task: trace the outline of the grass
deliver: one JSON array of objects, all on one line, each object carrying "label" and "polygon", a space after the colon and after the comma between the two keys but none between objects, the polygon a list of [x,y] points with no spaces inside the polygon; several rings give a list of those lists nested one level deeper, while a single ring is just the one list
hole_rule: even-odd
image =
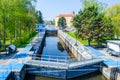
[{"label": "grass", "polygon": [[[87,40],[83,40],[80,38],[76,40],[80,41],[79,42],[85,45],[88,45],[88,41]],[[74,33],[72,32],[66,32],[66,33],[75,39],[76,39],[76,37]],[[91,44],[96,45],[97,43],[93,41],[92,40]]]},{"label": "grass", "polygon": [[[21,44],[19,39],[18,38],[15,42],[15,40],[12,40],[13,44],[17,46],[17,48],[22,48],[26,46],[28,43],[29,45],[29,43],[37,34],[37,32],[35,32],[33,33],[31,39],[29,35],[25,35],[25,39],[23,36],[21,39]],[[7,46],[11,44],[10,41],[10,39],[6,39],[6,43],[7,44],[3,45],[4,44],[0,45],[0,51],[4,51]],[[0,40],[0,41],[4,41],[2,40]]]},{"label": "grass", "polygon": [[22,42],[21,44],[17,45],[17,47],[21,48],[26,46],[26,45],[30,43],[30,41],[34,39],[34,37],[38,34],[36,33],[37,32],[33,33],[31,38],[29,37]]}]

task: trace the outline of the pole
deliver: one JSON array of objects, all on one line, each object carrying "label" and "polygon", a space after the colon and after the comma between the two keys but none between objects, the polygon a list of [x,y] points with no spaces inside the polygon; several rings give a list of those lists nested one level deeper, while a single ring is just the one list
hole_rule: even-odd
[{"label": "pole", "polygon": [[75,46],[78,46],[77,41],[77,33],[76,35],[76,41]]}]

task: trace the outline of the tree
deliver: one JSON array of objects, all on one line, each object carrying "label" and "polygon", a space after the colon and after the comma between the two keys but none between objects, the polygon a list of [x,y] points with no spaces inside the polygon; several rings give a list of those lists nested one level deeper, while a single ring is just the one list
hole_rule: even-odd
[{"label": "tree", "polygon": [[55,25],[55,20],[51,20],[50,23],[51,25]]},{"label": "tree", "polygon": [[44,22],[43,19],[41,11],[38,11],[39,19],[39,23],[43,23]]},{"label": "tree", "polygon": [[73,20],[73,24],[76,29],[79,33],[78,35],[83,39],[89,40],[88,41],[88,45],[91,45],[91,41],[95,41],[100,45],[102,42],[99,41],[105,41],[103,40],[107,38],[108,40],[108,36],[110,38],[113,33],[112,32],[112,26],[109,20],[109,19],[104,18],[104,14],[103,13],[99,11],[99,7],[97,2],[90,2],[92,1],[96,1],[94,0],[84,0],[92,4],[94,3],[96,5],[89,5],[88,7],[88,4],[86,8],[86,4],[88,3],[84,3],[85,6],[83,10],[80,10],[79,14],[76,15]]},{"label": "tree", "polygon": [[[37,11],[36,11],[34,6],[32,5],[31,1],[34,1],[32,0],[11,0],[13,1],[9,0],[0,0],[0,29],[2,32],[2,36],[0,33],[0,42],[1,40],[3,45],[4,45],[8,44],[7,45],[11,43],[17,44],[20,44],[25,42],[29,38],[29,34],[31,31],[31,34],[35,33],[35,31],[36,31],[34,27],[35,25],[38,21],[38,16]],[[8,43],[9,41],[10,43]]]},{"label": "tree", "polygon": [[120,35],[120,4],[115,4],[117,5],[114,5],[110,7],[105,11],[105,15],[110,18],[112,23],[114,27],[114,32],[116,37],[117,36],[118,39]]},{"label": "tree", "polygon": [[62,18],[59,18],[58,22],[58,26],[63,28],[61,29],[64,29],[66,26],[66,19],[64,17],[60,17]]},{"label": "tree", "polygon": [[106,42],[106,40],[112,39],[114,34],[113,33],[113,28],[110,18],[105,17],[104,14],[99,14],[95,19],[94,24],[93,22],[94,26],[93,33],[93,37],[94,41],[96,41],[100,47],[102,44],[102,43]]}]

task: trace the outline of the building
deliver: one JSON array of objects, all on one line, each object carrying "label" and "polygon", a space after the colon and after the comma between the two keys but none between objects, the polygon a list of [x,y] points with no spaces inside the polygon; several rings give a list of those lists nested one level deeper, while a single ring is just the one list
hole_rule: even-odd
[{"label": "building", "polygon": [[73,20],[74,14],[61,14],[55,17],[55,26],[59,27],[58,26],[58,22],[59,18],[64,17],[66,20],[66,26],[71,27],[72,26],[72,22]]}]

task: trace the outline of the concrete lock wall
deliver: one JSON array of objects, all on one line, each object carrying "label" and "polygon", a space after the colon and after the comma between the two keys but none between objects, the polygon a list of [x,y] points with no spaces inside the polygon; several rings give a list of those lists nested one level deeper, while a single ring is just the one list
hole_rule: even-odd
[{"label": "concrete lock wall", "polygon": [[[100,68],[101,73],[108,79],[111,80],[120,80],[120,69],[119,71],[115,68],[109,68],[104,65],[101,65]],[[66,45],[75,57],[77,60],[84,60],[85,59],[78,51],[75,47],[76,46],[71,45],[73,44],[69,42],[70,41],[65,38],[67,37],[65,37],[60,33],[58,31],[58,37],[61,38],[59,39],[63,41],[65,45]]]},{"label": "concrete lock wall", "polygon": [[100,65],[100,70],[101,72],[107,79],[112,80],[120,80],[120,70],[119,70],[115,67],[111,68],[113,67],[109,68],[111,67],[107,67],[103,65],[101,67]]},{"label": "concrete lock wall", "polygon": [[80,55],[78,51],[75,47],[76,46],[72,46],[74,45],[70,42],[68,42],[70,41],[66,39],[68,38],[63,37],[63,35],[62,34],[58,32],[58,39],[59,37],[61,41],[62,40],[64,43],[69,49],[75,57],[77,60],[84,60],[85,58],[81,55]]},{"label": "concrete lock wall", "polygon": [[12,75],[12,79],[10,80],[24,80],[26,73],[25,66],[24,66],[21,71],[13,71],[11,77]]},{"label": "concrete lock wall", "polygon": [[120,80],[120,69],[118,69],[117,78],[117,80]]},{"label": "concrete lock wall", "polygon": [[111,70],[109,68],[105,67],[101,67],[101,71],[102,73],[107,79],[111,79],[110,74],[111,74]]},{"label": "concrete lock wall", "polygon": [[39,45],[37,50],[35,54],[36,54],[40,53],[41,55],[44,44],[45,38],[45,34],[42,35],[44,36],[40,39],[41,41],[41,43]]}]

